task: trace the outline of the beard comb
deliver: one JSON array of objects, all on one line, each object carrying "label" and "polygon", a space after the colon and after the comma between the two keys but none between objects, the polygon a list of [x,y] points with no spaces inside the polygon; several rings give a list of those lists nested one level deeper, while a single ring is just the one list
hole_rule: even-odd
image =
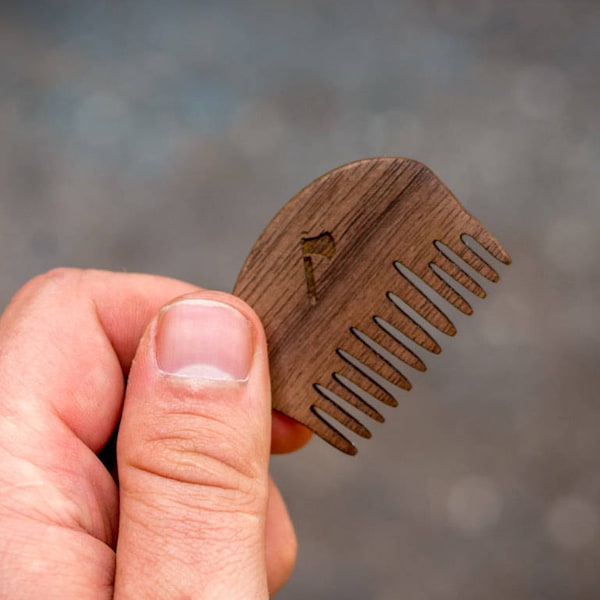
[{"label": "beard comb", "polygon": [[257,312],[265,328],[269,347],[273,408],[301,423],[342,452],[356,454],[356,446],[338,429],[338,424],[366,439],[372,434],[347,408],[352,407],[378,422],[385,421],[376,404],[396,406],[402,391],[412,387],[406,375],[407,368],[425,372],[426,365],[416,352],[441,353],[433,331],[453,336],[457,329],[437,304],[441,298],[465,315],[474,312],[464,296],[465,291],[484,299],[486,293],[469,270],[494,283],[500,279],[486,254],[507,265],[511,262],[510,256],[480,222],[468,212],[428,167],[412,159],[387,157],[361,160],[336,168],[307,185],[278,212],[255,243],[243,266],[233,291]]}]

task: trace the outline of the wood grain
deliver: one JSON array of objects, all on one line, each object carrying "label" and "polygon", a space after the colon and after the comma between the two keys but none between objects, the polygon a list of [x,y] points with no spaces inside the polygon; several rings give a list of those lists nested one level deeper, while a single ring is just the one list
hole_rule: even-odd
[{"label": "wood grain", "polygon": [[[466,289],[481,297],[486,293],[467,271],[470,267],[492,282],[499,278],[496,270],[464,241],[468,235],[499,261],[509,265],[510,257],[495,238],[465,210],[448,189],[424,164],[405,158],[376,158],[349,163],[324,175],[304,188],[282,208],[255,243],[238,278],[234,293],[248,302],[262,319],[268,338],[274,408],[302,423],[342,451],[354,455],[356,447],[321,415],[325,413],[362,437],[371,437],[367,428],[343,408],[346,402],[378,421],[384,420],[373,404],[378,401],[395,406],[398,388],[412,387],[405,371],[425,369],[425,363],[385,323],[428,351],[437,353],[441,350],[435,338],[408,313],[393,302],[394,296],[442,333],[454,336],[455,326],[435,302],[431,289],[467,315],[473,310],[463,295]],[[419,291],[418,279],[431,287]],[[449,286],[445,273],[456,283]],[[407,367],[399,369],[396,357]]]}]

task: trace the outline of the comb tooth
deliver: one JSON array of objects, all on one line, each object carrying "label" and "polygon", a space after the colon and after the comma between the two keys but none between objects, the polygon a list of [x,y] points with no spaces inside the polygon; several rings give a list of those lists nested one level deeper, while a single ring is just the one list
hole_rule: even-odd
[{"label": "comb tooth", "polygon": [[398,297],[394,301],[392,293],[388,293],[386,297],[393,307],[390,311],[390,304],[385,303],[385,310],[379,312],[375,319],[378,324],[382,321],[388,324],[400,334],[404,335],[411,340],[425,349],[435,354],[441,353],[441,348],[434,338],[399,306],[402,302]]},{"label": "comb tooth", "polygon": [[426,269],[422,276],[423,280],[441,296],[459,310],[465,314],[469,315],[473,314],[473,310],[467,302],[430,267],[434,263],[430,263],[429,269]]},{"label": "comb tooth", "polygon": [[510,256],[493,236],[489,232],[488,230],[481,226],[479,226],[473,231],[466,234],[473,238],[474,240],[499,261],[507,265],[511,264],[512,260]]},{"label": "comb tooth", "polygon": [[[342,349],[338,349],[337,353],[347,364],[355,370],[354,372],[363,376],[369,383],[363,388],[371,393],[379,388],[388,394],[383,396],[385,404],[395,407],[398,403],[386,385],[390,383],[398,387],[402,387],[387,378],[378,369],[382,364],[373,365],[373,361],[371,357],[376,355],[365,346],[359,348],[351,354]],[[377,362],[383,364],[394,378],[398,378],[399,374],[394,370],[389,367],[382,360]],[[404,377],[399,382],[405,382]],[[409,389],[405,384],[404,389]]]},{"label": "comb tooth", "polygon": [[356,419],[351,415],[340,407],[338,401],[342,399],[337,397],[330,390],[315,383],[315,388],[321,396],[314,402],[313,407],[321,410],[334,419],[361,437],[368,439],[372,437],[371,432]]},{"label": "comb tooth", "polygon": [[[426,371],[426,365],[415,353],[402,343],[402,341],[396,338],[382,326],[381,327],[374,316],[373,320],[377,327],[371,327],[365,332],[370,338],[384,349],[397,358],[413,368],[422,372]],[[395,345],[393,350],[388,347],[390,340]]]},{"label": "comb tooth", "polygon": [[342,434],[334,427],[325,421],[312,407],[303,417],[302,423],[308,427],[322,439],[346,454],[353,455],[357,453],[356,447]]},{"label": "comb tooth", "polygon": [[362,363],[395,385],[405,390],[409,390],[413,387],[410,382],[394,364],[388,353],[374,342],[371,338],[362,331],[352,327],[350,330],[354,336],[364,344],[363,348],[368,352],[362,352],[360,356],[356,356]]},{"label": "comb tooth", "polygon": [[[344,362],[338,372],[333,374],[334,379],[347,389],[349,389],[353,394],[358,396],[368,405],[363,397],[364,393],[388,406],[394,407],[398,405],[398,402],[389,390],[385,389],[378,384],[374,382],[360,371],[355,368],[352,363]],[[378,416],[371,417],[376,420],[383,422],[383,416],[377,413]]]},{"label": "comb tooth", "polygon": [[452,336],[456,334],[456,329],[450,320],[444,314],[409,278],[408,272],[412,278],[419,279],[410,270],[399,262],[394,262],[396,269],[403,279],[404,287],[404,294],[398,294],[398,296],[424,319],[445,334]]},{"label": "comb tooth", "polygon": [[491,282],[496,282],[500,279],[498,273],[483,259],[466,245],[462,236],[460,242],[449,247],[472,268]]},{"label": "comb tooth", "polygon": [[386,419],[363,397],[368,394],[363,390],[358,385],[337,373],[333,373],[333,379],[328,389],[332,391],[335,395],[347,402],[355,408],[359,410],[369,417],[378,422],[383,423]]},{"label": "comb tooth", "polygon": [[481,298],[486,298],[486,291],[468,274],[448,257],[446,253],[452,252],[443,244],[436,241],[436,246],[441,251],[434,259],[433,263],[439,268],[467,289],[472,293]]}]

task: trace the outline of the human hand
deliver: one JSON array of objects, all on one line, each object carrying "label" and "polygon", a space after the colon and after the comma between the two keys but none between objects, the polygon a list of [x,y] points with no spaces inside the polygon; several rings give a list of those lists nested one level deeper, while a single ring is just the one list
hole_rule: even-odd
[{"label": "human hand", "polygon": [[[189,284],[157,276],[61,269],[33,279],[18,292],[0,320],[0,598],[84,599],[140,598],[265,599],[283,585],[293,568],[296,546],[295,535],[282,498],[268,476],[268,452],[289,452],[302,446],[310,436],[303,427],[274,412],[272,421],[265,335],[257,316],[241,300],[223,293],[200,290]],[[97,456],[119,423],[117,450],[119,486]]]}]

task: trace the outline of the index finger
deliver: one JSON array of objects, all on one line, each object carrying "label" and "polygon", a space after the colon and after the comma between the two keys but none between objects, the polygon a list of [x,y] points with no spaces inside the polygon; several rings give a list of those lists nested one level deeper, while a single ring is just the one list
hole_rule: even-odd
[{"label": "index finger", "polygon": [[[35,377],[37,385],[33,400],[41,406],[52,409],[85,444],[96,452],[105,445],[120,417],[125,377],[129,371],[134,354],[145,328],[159,309],[173,298],[200,289],[192,284],[157,275],[117,273],[95,270],[57,269],[31,280],[16,294],[0,320],[0,346],[7,348],[0,368],[11,375],[4,379],[4,401],[31,395],[31,380],[26,382],[20,376]],[[274,414],[272,449],[277,452],[290,452],[304,445],[310,436],[305,428],[282,415]],[[27,367],[35,363],[36,370],[33,375]],[[48,348],[48,339],[54,340],[53,348]]]}]

